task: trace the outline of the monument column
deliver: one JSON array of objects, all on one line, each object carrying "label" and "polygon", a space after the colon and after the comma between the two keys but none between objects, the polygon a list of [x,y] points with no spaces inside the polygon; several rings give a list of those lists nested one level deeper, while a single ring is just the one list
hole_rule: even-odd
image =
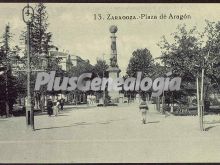
[{"label": "monument column", "polygon": [[[112,78],[113,80],[119,77],[119,74],[121,71],[118,66],[117,59],[117,53],[116,38],[117,38],[115,34],[116,33],[118,29],[117,26],[113,25],[112,25],[109,30],[110,30],[111,36],[110,35],[111,41],[111,50],[110,65],[107,71],[108,71],[109,78]],[[109,96],[111,97],[111,101],[114,103],[118,103],[119,101],[119,91],[115,91],[111,90],[110,92],[109,90]]]}]

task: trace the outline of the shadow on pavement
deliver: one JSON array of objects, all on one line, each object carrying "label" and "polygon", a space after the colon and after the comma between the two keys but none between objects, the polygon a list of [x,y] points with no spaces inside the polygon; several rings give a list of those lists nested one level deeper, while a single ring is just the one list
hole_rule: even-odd
[{"label": "shadow on pavement", "polygon": [[205,131],[209,131],[211,129],[215,127],[216,126],[211,126],[206,128],[205,127]]},{"label": "shadow on pavement", "polygon": [[[109,124],[116,121],[126,120],[124,119],[120,119],[116,120],[110,120],[106,121],[94,122],[89,122],[91,123],[86,122],[82,122],[74,123],[69,125],[57,127],[40,128],[34,130],[36,131],[48,129],[53,129],[62,128],[66,128],[76,126],[88,125],[97,124]],[[59,115],[56,117],[60,116],[62,115]]]},{"label": "shadow on pavement", "polygon": [[[60,110],[60,113],[68,113],[76,110],[83,109],[88,109],[93,107],[74,107],[70,108],[72,107],[68,108],[69,107],[65,108],[63,109],[65,110]],[[40,110],[34,110],[34,116],[37,116],[48,115],[47,110],[44,110],[43,112]],[[24,112],[20,112],[12,115],[14,116],[12,117],[23,117],[27,114]]]},{"label": "shadow on pavement", "polygon": [[82,122],[78,122],[80,123],[76,123],[69,125],[57,127],[53,127],[43,128],[34,129],[37,131],[39,130],[50,129],[63,128],[69,127],[83,125],[90,125],[90,123]]},{"label": "shadow on pavement", "polygon": [[203,122],[206,124],[213,124],[220,123],[220,120],[214,120],[210,122],[208,121]]},{"label": "shadow on pavement", "polygon": [[60,114],[59,113],[57,117],[62,116],[70,116],[68,115]]},{"label": "shadow on pavement", "polygon": [[205,127],[205,131],[209,131],[211,129],[215,127],[219,127],[220,125],[219,126],[220,120],[214,120],[212,121],[208,122],[210,121],[205,121],[204,124],[216,124],[218,125],[213,125],[206,128]]},{"label": "shadow on pavement", "polygon": [[64,105],[64,111],[68,110],[72,110],[83,109],[88,109],[93,108],[98,106],[75,106],[71,107],[70,105],[70,107],[66,106],[66,108]]},{"label": "shadow on pavement", "polygon": [[99,124],[110,124],[112,122],[109,121],[107,122],[99,122]]},{"label": "shadow on pavement", "polygon": [[147,122],[147,124],[158,123],[161,121],[153,121],[151,122]]},{"label": "shadow on pavement", "polygon": [[213,128],[218,127],[220,126],[220,125],[216,125],[214,126],[210,126],[206,128],[205,127],[205,131],[208,131]]}]

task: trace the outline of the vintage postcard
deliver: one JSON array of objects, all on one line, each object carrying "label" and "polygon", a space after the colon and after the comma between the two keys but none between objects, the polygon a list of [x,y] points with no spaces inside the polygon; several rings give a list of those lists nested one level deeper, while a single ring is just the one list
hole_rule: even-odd
[{"label": "vintage postcard", "polygon": [[220,162],[220,73],[220,4],[204,3],[186,3],[74,3],[1,3],[0,8],[0,163],[153,163]]}]

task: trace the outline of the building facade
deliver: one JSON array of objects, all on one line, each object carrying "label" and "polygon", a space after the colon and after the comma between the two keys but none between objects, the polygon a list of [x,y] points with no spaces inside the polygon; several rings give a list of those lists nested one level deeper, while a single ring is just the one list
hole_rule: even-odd
[{"label": "building facade", "polygon": [[[80,57],[79,56],[64,52],[61,52],[56,48],[52,49],[51,49],[49,53],[50,55],[51,56],[55,58],[60,58],[60,62],[59,65],[62,69],[63,70],[67,72],[67,73],[71,71],[73,67],[75,67],[81,64],[90,63],[89,60],[85,60]],[[85,93],[73,91],[71,92],[63,92],[56,97],[59,99],[64,98],[66,102],[72,103],[75,104],[86,103],[86,97]]]}]

